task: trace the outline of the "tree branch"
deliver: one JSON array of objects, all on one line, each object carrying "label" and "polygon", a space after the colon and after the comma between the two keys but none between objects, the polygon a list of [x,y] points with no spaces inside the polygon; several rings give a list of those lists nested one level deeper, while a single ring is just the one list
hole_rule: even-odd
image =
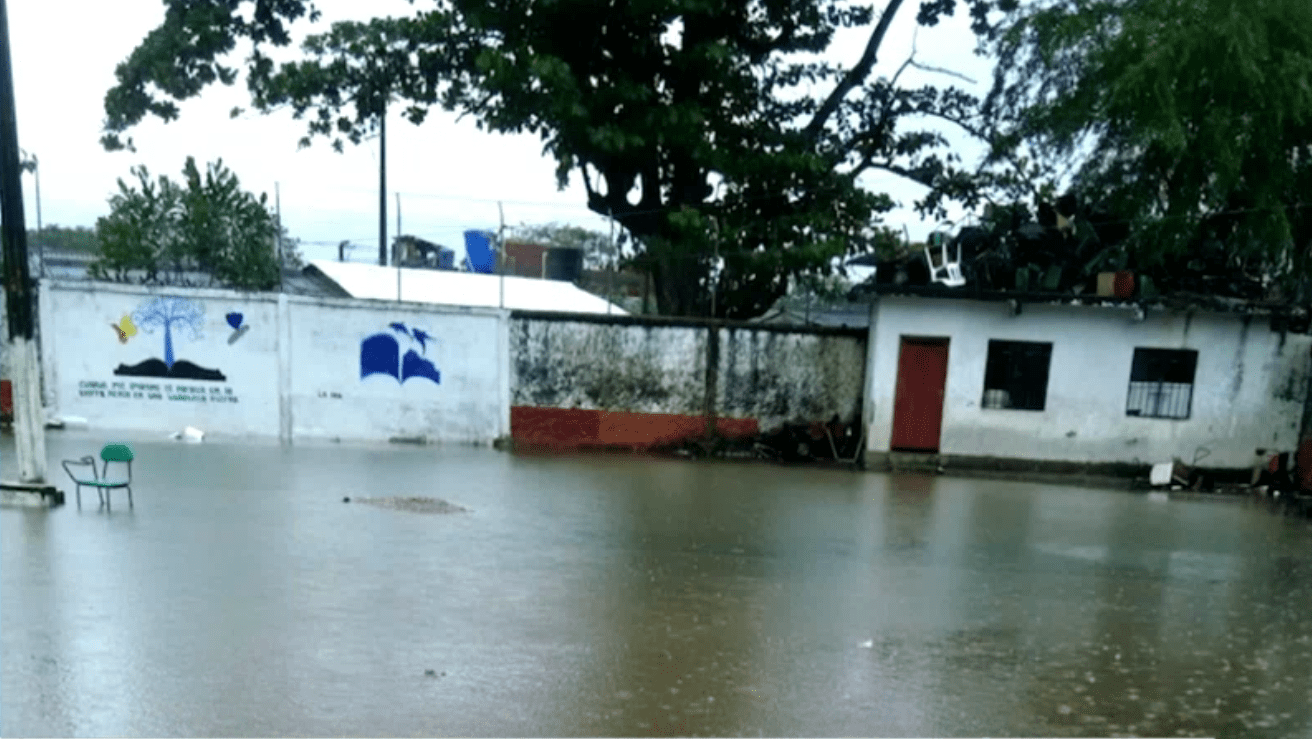
[{"label": "tree branch", "polygon": [[931,181],[925,181],[924,177],[921,173],[887,161],[875,162],[868,157],[863,162],[862,170],[871,168],[880,169],[900,176],[923,186],[932,188],[935,184]]},{"label": "tree branch", "polygon": [[808,140],[815,140],[829,118],[837,109],[845,97],[868,77],[877,59],[878,51],[890,25],[903,0],[890,0],[868,41],[864,52],[860,60],[843,78],[827,98],[808,124],[804,132]]},{"label": "tree branch", "polygon": [[915,111],[907,114],[910,115],[918,115],[941,120],[953,124],[965,132],[984,142],[990,142],[989,136],[982,130],[967,122],[942,112],[936,111]]},{"label": "tree branch", "polygon": [[581,173],[588,201],[590,203],[598,197],[596,192],[592,184],[591,178],[588,172],[586,162],[580,161],[578,166]]},{"label": "tree branch", "polygon": [[976,80],[968,76],[945,68],[922,64],[909,59],[910,65],[923,71],[937,73],[953,77],[971,84],[977,84]]}]

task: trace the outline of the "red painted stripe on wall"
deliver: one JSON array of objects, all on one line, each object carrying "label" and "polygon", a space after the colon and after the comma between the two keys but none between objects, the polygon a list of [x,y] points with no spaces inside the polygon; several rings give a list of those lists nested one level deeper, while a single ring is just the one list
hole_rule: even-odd
[{"label": "red painted stripe on wall", "polygon": [[0,416],[7,418],[12,418],[13,414],[13,404],[12,385],[10,380],[0,380]]},{"label": "red painted stripe on wall", "polygon": [[[705,417],[698,415],[643,413],[620,411],[540,408],[517,406],[511,408],[511,436],[516,442],[530,445],[571,448],[588,447],[619,447],[642,449],[676,443],[683,440],[700,437],[705,430]],[[737,438],[755,436],[760,430],[756,419],[719,418],[716,424],[717,431],[722,437]]]},{"label": "red painted stripe on wall", "polygon": [[554,445],[567,445],[586,441],[591,442],[598,438],[600,415],[597,411],[576,409],[558,409],[527,407],[511,407],[511,435],[514,440],[535,444]]}]

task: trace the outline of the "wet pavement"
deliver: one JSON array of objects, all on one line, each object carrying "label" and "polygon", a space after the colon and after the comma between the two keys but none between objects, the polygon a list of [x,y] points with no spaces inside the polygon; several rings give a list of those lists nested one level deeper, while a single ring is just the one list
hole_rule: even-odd
[{"label": "wet pavement", "polygon": [[[134,509],[117,493],[111,511],[98,510],[94,492],[54,510],[0,509],[0,731],[6,736],[608,736],[685,735],[756,736],[1312,736],[1312,526],[1247,502],[1164,501],[1158,496],[1057,486],[710,462],[516,456],[485,449],[170,442],[138,439]],[[344,496],[432,496],[471,509],[441,516],[341,501]],[[81,432],[58,432],[48,438],[51,460],[91,454],[104,439]],[[13,439],[0,439],[6,470],[12,462]]]}]

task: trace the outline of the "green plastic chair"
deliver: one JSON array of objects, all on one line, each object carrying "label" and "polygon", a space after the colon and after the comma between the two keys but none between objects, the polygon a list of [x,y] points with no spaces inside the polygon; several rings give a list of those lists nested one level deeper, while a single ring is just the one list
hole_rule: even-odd
[{"label": "green plastic chair", "polygon": [[[109,501],[109,491],[120,488],[127,489],[130,507],[133,507],[131,484],[132,480],[131,466],[135,456],[130,446],[120,443],[109,443],[102,448],[100,456],[104,464],[103,476],[98,470],[93,456],[85,456],[78,460],[66,460],[61,463],[65,470],[76,484],[77,501],[80,509],[80,487],[85,486],[96,488],[101,505],[107,505]],[[127,475],[126,479],[111,480],[109,476],[109,466],[111,462],[126,464]],[[92,477],[90,480],[78,477],[69,467],[69,465],[91,466]]]}]

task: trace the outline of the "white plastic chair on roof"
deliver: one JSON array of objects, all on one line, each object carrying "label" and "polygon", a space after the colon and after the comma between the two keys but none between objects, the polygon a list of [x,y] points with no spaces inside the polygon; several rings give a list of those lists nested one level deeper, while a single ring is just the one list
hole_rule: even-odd
[{"label": "white plastic chair on roof", "polygon": [[965,285],[966,281],[961,271],[961,244],[957,243],[956,260],[950,260],[945,234],[932,234],[931,241],[935,240],[933,236],[940,236],[937,240],[940,252],[940,262],[936,265],[928,246],[924,247],[925,256],[931,275],[931,281],[940,282],[950,287],[957,287]]}]

